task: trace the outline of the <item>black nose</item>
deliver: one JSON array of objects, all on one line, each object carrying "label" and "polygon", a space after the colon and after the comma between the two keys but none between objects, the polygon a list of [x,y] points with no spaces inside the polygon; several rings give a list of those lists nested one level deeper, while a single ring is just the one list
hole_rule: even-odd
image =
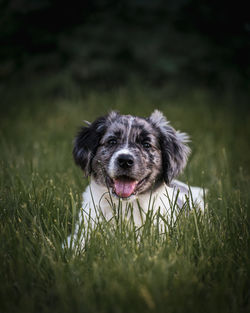
[{"label": "black nose", "polygon": [[133,156],[132,156],[128,154],[122,154],[118,156],[117,161],[119,166],[124,169],[131,168],[133,166],[134,162]]}]

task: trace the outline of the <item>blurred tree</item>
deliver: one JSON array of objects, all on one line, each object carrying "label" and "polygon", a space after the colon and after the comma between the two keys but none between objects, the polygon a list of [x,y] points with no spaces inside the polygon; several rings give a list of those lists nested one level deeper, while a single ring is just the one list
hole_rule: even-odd
[{"label": "blurred tree", "polygon": [[1,0],[0,5],[0,76],[5,82],[7,78],[19,72],[27,71],[32,75],[61,70],[65,70],[76,82],[83,83],[106,81],[115,82],[124,82],[134,76],[159,84],[169,79],[176,79],[203,81],[207,84],[214,84],[218,81],[230,77],[240,77],[248,82],[250,74],[249,60],[250,48],[250,18],[244,2],[230,3],[223,0],[219,1],[177,0],[123,0],[119,1],[109,0],[90,0],[73,2],[54,0]]}]

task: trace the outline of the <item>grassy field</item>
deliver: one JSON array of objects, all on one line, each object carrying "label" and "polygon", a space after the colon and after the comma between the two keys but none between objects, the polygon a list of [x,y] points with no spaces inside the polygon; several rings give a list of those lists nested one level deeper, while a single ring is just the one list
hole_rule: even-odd
[{"label": "grassy field", "polygon": [[[216,95],[210,91],[201,89],[189,90],[156,90],[138,85],[106,92],[89,91],[81,95],[70,91],[61,97],[39,92],[36,88],[14,89],[1,96],[0,139],[0,265],[0,312],[160,312],[233,312],[237,313],[250,311],[250,230],[249,226],[250,148],[249,144],[250,130],[250,115],[247,109],[247,97],[234,96],[229,92]],[[90,238],[85,250],[62,248],[62,244],[71,230],[81,203],[81,194],[88,181],[74,164],[72,158],[72,141],[78,126],[85,120],[91,120],[114,109],[126,114],[148,115],[156,108],[164,112],[174,127],[190,134],[192,153],[187,168],[180,178],[186,182],[208,188],[207,209],[204,215],[194,212],[187,217],[183,216],[169,232],[162,234],[150,222],[141,230],[141,240],[137,241],[135,232],[119,221],[116,225],[101,224],[89,233]]]}]

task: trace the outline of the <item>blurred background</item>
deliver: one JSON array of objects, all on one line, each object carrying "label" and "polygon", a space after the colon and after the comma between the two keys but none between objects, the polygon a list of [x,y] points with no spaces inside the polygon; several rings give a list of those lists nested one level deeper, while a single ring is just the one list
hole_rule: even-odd
[{"label": "blurred background", "polygon": [[49,90],[50,95],[62,95],[66,92],[65,85],[72,84],[74,88],[79,87],[82,91],[91,88],[114,88],[138,79],[144,84],[159,87],[176,84],[183,87],[204,86],[212,88],[220,92],[226,89],[245,90],[249,87],[250,69],[250,16],[246,1],[235,2],[208,0],[201,1],[193,0],[89,0],[72,2],[55,0],[1,0],[0,6],[0,91],[4,92],[8,86],[39,83],[43,80]]}]

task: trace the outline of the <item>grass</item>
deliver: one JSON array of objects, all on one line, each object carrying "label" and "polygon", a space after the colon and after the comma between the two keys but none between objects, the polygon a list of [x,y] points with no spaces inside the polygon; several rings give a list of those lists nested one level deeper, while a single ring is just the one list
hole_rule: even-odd
[{"label": "grass", "polygon": [[[210,91],[198,89],[181,94],[169,89],[157,91],[139,86],[132,86],[107,92],[88,92],[83,95],[69,94],[63,97],[51,97],[33,89],[15,90],[2,96],[2,105],[0,143],[1,166],[0,171],[0,312],[186,312],[250,312],[250,252],[249,203],[250,169],[249,155],[250,115],[244,104],[248,99],[237,98],[237,102],[230,94],[215,95]],[[84,251],[61,247],[73,227],[81,201],[81,194],[87,183],[80,170],[73,163],[71,153],[74,134],[84,119],[91,120],[115,108],[121,112],[147,116],[155,108],[162,110],[176,128],[189,133],[192,138],[191,148],[193,152],[186,170],[181,179],[194,185],[204,186],[210,190],[207,199],[208,208],[203,215],[195,211],[189,216],[183,216],[173,228],[161,235],[150,219],[141,230],[141,237],[139,242],[135,230],[119,219],[116,224],[100,223],[97,228],[89,230],[89,240]]]}]

